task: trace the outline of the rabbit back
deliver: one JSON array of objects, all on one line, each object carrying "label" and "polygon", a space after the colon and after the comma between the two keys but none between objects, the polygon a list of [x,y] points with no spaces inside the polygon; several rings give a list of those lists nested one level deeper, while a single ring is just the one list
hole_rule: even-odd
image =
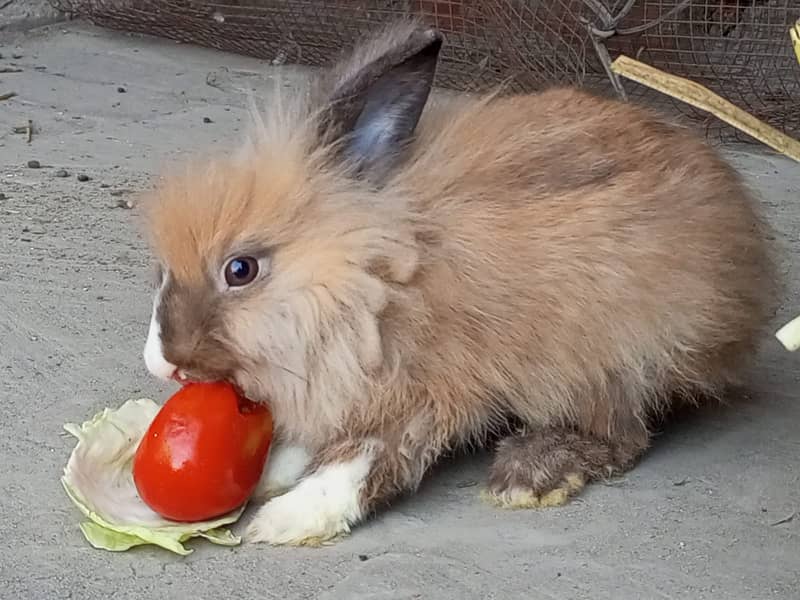
[{"label": "rabbit back", "polygon": [[412,198],[408,216],[419,224],[417,238],[424,245],[415,299],[426,307],[390,311],[383,334],[398,341],[405,357],[418,356],[410,365],[411,378],[451,405],[450,413],[466,417],[453,431],[491,422],[491,417],[509,411],[533,423],[576,421],[610,427],[616,413],[639,419],[663,408],[674,397],[718,396],[731,384],[739,383],[745,366],[774,307],[777,280],[766,227],[754,199],[734,170],[706,145],[681,128],[665,124],[645,110],[571,89],[556,89],[536,95],[489,99],[455,105],[433,103],[421,122],[415,146],[405,166],[387,184],[387,195]]}]

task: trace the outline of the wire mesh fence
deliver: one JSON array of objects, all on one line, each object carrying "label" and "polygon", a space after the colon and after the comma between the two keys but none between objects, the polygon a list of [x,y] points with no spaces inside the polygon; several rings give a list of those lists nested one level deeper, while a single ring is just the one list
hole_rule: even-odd
[{"label": "wire mesh fence", "polygon": [[800,69],[789,42],[788,29],[800,16],[800,0],[282,0],[51,0],[58,8],[106,27],[153,35],[265,59],[277,64],[325,65],[358,38],[382,24],[402,16],[415,15],[441,29],[447,37],[436,85],[459,90],[479,91],[504,83],[513,91],[532,91],[554,84],[575,84],[630,96],[667,107],[724,136],[738,135],[716,120],[682,103],[670,101],[633,83],[616,81],[608,72],[608,62],[621,52],[671,73],[693,79],[788,134],[800,135]]}]

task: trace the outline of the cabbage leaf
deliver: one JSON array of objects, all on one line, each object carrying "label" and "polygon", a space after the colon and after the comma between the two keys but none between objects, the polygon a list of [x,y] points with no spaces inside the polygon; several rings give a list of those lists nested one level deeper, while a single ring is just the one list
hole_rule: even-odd
[{"label": "cabbage leaf", "polygon": [[82,533],[93,547],[113,551],[121,551],[147,544],[157,545],[180,555],[187,555],[193,551],[183,545],[192,538],[200,537],[219,545],[234,546],[240,544],[241,539],[224,527],[237,521],[244,510],[244,506],[220,517],[202,522],[182,523],[163,518],[147,506],[138,495],[132,473],[132,463],[137,448],[148,427],[160,409],[159,405],[149,399],[128,400],[118,409],[107,408],[82,424],[67,423],[64,428],[78,440],[65,467],[61,481],[68,496],[88,520],[80,525]]}]

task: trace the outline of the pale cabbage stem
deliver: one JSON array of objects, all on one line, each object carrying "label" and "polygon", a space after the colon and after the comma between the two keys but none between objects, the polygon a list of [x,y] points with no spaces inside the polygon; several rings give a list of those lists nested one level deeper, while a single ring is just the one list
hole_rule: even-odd
[{"label": "pale cabbage stem", "polygon": [[783,345],[788,351],[793,352],[800,349],[800,316],[798,316],[779,329],[775,336]]}]

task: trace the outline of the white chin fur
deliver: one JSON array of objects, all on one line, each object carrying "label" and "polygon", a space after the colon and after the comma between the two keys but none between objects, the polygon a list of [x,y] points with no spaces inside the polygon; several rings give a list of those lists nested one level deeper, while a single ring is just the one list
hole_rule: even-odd
[{"label": "white chin fur", "polygon": [[250,542],[263,542],[275,545],[297,545],[321,543],[349,532],[351,527],[363,518],[360,500],[360,494],[373,462],[374,449],[368,446],[362,453],[350,460],[327,465],[306,477],[290,491],[269,501],[261,507],[247,528],[246,539]]},{"label": "white chin fur", "polygon": [[176,370],[176,366],[166,360],[163,355],[161,340],[161,330],[160,325],[157,320],[157,311],[160,298],[160,289],[154,300],[148,334],[143,355],[147,369],[155,376],[165,380],[171,379]]}]

